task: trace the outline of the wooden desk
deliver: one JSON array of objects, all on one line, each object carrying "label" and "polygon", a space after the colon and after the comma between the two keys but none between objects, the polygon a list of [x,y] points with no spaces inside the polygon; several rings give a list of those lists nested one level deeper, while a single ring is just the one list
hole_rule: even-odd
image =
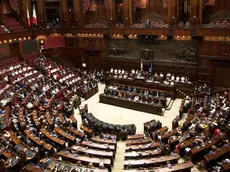
[{"label": "wooden desk", "polygon": [[51,127],[52,125],[53,127],[54,123],[50,115],[50,112],[48,111],[47,110],[45,114],[46,120]]},{"label": "wooden desk", "polygon": [[91,140],[95,142],[106,144],[111,144],[116,145],[116,140],[114,139],[115,140],[110,139],[112,140],[100,138],[99,136],[94,136],[96,137],[92,137]]},{"label": "wooden desk", "polygon": [[29,164],[27,165],[22,169],[28,172],[45,172],[45,169],[41,167],[35,165]]},{"label": "wooden desk", "polygon": [[159,84],[152,82],[146,82],[145,80],[135,79],[129,79],[115,78],[111,77],[106,79],[106,85],[117,84],[127,85],[130,86],[140,87],[148,89],[153,89],[165,92],[169,92],[167,94],[174,99],[175,99],[175,97],[176,87],[174,86],[163,84]]},{"label": "wooden desk", "polygon": [[19,109],[18,113],[18,117],[19,123],[22,128],[26,126],[26,123],[24,113],[24,107],[23,107]]},{"label": "wooden desk", "polygon": [[88,154],[99,157],[103,157],[112,158],[114,157],[114,153],[111,151],[106,151],[91,149],[87,148],[87,150],[85,147],[77,146],[72,146],[71,148],[76,151],[86,154]]},{"label": "wooden desk", "polygon": [[[168,167],[162,168],[158,168],[154,170],[156,172],[181,172],[185,171],[186,172],[191,171],[188,169],[190,169],[195,165],[190,161],[188,162],[175,165],[172,166],[172,168],[166,168]],[[143,170],[123,170],[123,172],[139,172],[143,171]],[[145,170],[144,171],[149,172],[153,170]]]},{"label": "wooden desk", "polygon": [[62,136],[72,141],[75,141],[76,137],[74,136],[72,136],[68,134],[64,131],[58,127],[55,127],[54,130]]},{"label": "wooden desk", "polygon": [[0,153],[3,155],[7,158],[9,158],[14,156],[16,155],[12,152],[10,152],[6,149],[5,149]]},{"label": "wooden desk", "polygon": [[230,163],[226,163],[222,161],[221,165],[221,169],[222,171],[226,171],[226,172],[230,170]]},{"label": "wooden desk", "polygon": [[128,135],[127,138],[129,140],[140,139],[144,139],[144,134],[137,134],[135,135]]},{"label": "wooden desk", "polygon": [[35,110],[33,110],[32,115],[33,120],[36,126],[39,126],[40,124],[39,119],[38,121],[37,111]]},{"label": "wooden desk", "polygon": [[132,140],[128,140],[126,141],[126,145],[137,145],[151,143],[152,141],[152,139],[150,138],[144,138],[146,139]]},{"label": "wooden desk", "polygon": [[134,110],[145,112],[153,114],[162,115],[162,106],[160,105],[147,104],[143,102],[144,103],[139,102],[135,102],[131,100],[121,98],[112,96],[109,96],[104,94],[100,94],[100,103],[103,103],[111,105],[117,106]]},{"label": "wooden desk", "polygon": [[181,157],[177,154],[174,156],[166,156],[155,158],[148,159],[132,160],[125,160],[124,163],[125,168],[126,166],[133,167],[138,167],[149,166],[153,166],[157,164],[160,165],[158,164],[166,163],[168,161],[175,161],[179,159]]},{"label": "wooden desk", "polygon": [[108,169],[103,169],[95,168],[95,167],[92,169],[84,167],[82,167],[75,164],[77,163],[71,163],[67,162],[69,163],[62,161],[60,161],[54,158],[47,158],[44,163],[46,164],[48,170],[51,171],[51,169],[55,167],[55,165],[57,165],[57,169],[60,171],[65,171],[65,169],[69,169],[68,170],[67,172],[72,172],[73,170],[82,172],[87,171],[85,170],[92,172],[90,171],[97,172],[108,172]]},{"label": "wooden desk", "polygon": [[6,168],[14,167],[15,166],[20,162],[21,158],[19,158],[19,157],[15,155],[7,159],[4,163]]},{"label": "wooden desk", "polygon": [[41,146],[42,145],[44,145],[44,148],[48,150],[51,150],[52,149],[52,145],[49,144],[39,139],[39,138],[32,135],[29,130],[24,130],[24,133],[32,140],[37,144]]},{"label": "wooden desk", "polygon": [[138,159],[136,158],[141,158],[152,157],[157,156],[161,154],[161,149],[158,150],[156,149],[154,150],[138,151],[125,152],[124,156],[126,160],[127,159],[132,158]]},{"label": "wooden desk", "polygon": [[223,147],[217,149],[214,154],[210,155],[211,154],[208,154],[204,156],[206,164],[207,163],[209,163],[213,161],[216,161],[220,158],[226,155],[230,155],[230,144],[229,142],[228,147],[227,146],[223,146]]},{"label": "wooden desk", "polygon": [[168,131],[168,127],[166,126],[165,126],[161,128],[160,129],[153,132],[151,134],[152,139],[156,140],[155,139],[158,137],[156,136],[161,136],[163,133]]},{"label": "wooden desk", "polygon": [[69,126],[66,128],[71,132],[75,134],[75,135],[81,137],[79,138],[84,138],[85,136],[86,135],[82,132],[73,127]]},{"label": "wooden desk", "polygon": [[167,140],[172,136],[178,134],[178,130],[176,129],[174,130],[172,130],[162,135],[161,138],[163,140]]},{"label": "wooden desk", "polygon": [[16,145],[21,143],[21,139],[20,141],[18,138],[12,130],[11,130],[7,132],[11,133],[10,134],[10,137],[11,139]]},{"label": "wooden desk", "polygon": [[69,161],[75,162],[79,161],[87,163],[93,163],[98,166],[99,166],[100,163],[103,163],[105,167],[110,168],[111,168],[112,164],[112,161],[109,159],[92,158],[85,156],[79,156],[81,155],[75,156],[75,155],[68,152],[66,152],[62,151],[57,154],[57,155],[61,156],[66,159],[71,160]]},{"label": "wooden desk", "polygon": [[40,128],[41,133],[51,140],[57,143],[57,144],[64,145],[65,141],[57,137],[52,136],[49,132],[42,128],[41,130]]},{"label": "wooden desk", "polygon": [[91,97],[97,93],[98,91],[98,84],[97,86],[92,88],[86,92],[85,91],[84,96],[85,100],[89,99]]},{"label": "wooden desk", "polygon": [[143,146],[143,144],[139,145],[131,145],[127,146],[127,144],[125,150],[127,153],[127,151],[131,151],[146,150],[151,150],[157,147],[160,147],[160,143],[159,142],[155,142],[155,143],[148,144],[144,144]]},{"label": "wooden desk", "polygon": [[191,148],[191,152],[190,156],[193,162],[193,160],[198,160],[198,161],[204,157],[204,156],[203,152],[208,149],[209,149],[214,145],[221,141],[222,137],[223,136],[218,136],[214,138],[210,141],[206,142],[204,146],[196,147],[192,149]]},{"label": "wooden desk", "polygon": [[82,125],[80,128],[82,130],[86,133],[92,135],[92,132],[94,132],[90,129]]},{"label": "wooden desk", "polygon": [[73,116],[75,115],[71,115],[70,117],[73,123],[77,123],[77,121],[75,117]]},{"label": "wooden desk", "polygon": [[56,116],[58,116],[60,120],[63,125],[66,123],[65,119],[62,114],[63,113],[58,113],[58,115]]},{"label": "wooden desk", "polygon": [[81,145],[94,148],[98,149],[107,150],[111,150],[115,151],[116,148],[115,145],[107,144],[102,144],[96,143],[89,141],[83,141],[81,144]]}]

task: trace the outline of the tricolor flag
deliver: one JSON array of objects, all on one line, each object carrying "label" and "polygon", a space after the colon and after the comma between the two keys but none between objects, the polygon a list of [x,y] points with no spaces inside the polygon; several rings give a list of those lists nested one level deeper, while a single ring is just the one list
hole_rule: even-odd
[{"label": "tricolor flag", "polygon": [[141,58],[141,71],[143,71],[143,60]]},{"label": "tricolor flag", "polygon": [[37,18],[36,11],[35,4],[33,4],[33,14],[32,23],[35,25],[37,25]]},{"label": "tricolor flag", "polygon": [[149,74],[152,75],[153,69],[153,65],[152,62],[153,64],[152,60],[152,58],[150,61]]},{"label": "tricolor flag", "polygon": [[28,6],[27,4],[27,20],[29,28],[31,24],[30,21],[30,16]]}]

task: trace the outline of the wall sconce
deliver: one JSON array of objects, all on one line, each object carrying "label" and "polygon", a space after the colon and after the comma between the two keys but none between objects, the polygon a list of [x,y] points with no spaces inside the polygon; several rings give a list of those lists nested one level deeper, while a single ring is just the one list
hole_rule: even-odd
[{"label": "wall sconce", "polygon": [[7,43],[6,39],[5,41],[4,39],[4,43]]},{"label": "wall sconce", "polygon": [[20,38],[17,40],[21,41],[23,39]]},{"label": "wall sconce", "polygon": [[9,40],[10,44],[12,41],[10,38]]}]

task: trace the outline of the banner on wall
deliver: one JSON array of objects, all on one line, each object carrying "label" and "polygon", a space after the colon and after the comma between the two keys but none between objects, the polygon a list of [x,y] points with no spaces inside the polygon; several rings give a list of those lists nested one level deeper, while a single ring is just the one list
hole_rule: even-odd
[{"label": "banner on wall", "polygon": [[37,43],[39,43],[35,40],[28,40],[26,41],[22,41],[21,44],[22,48],[21,46],[22,50],[22,54],[27,54],[33,52],[37,52],[38,51],[38,47]]},{"label": "banner on wall", "polygon": [[3,57],[10,57],[9,44],[1,44],[0,47],[0,56]]}]

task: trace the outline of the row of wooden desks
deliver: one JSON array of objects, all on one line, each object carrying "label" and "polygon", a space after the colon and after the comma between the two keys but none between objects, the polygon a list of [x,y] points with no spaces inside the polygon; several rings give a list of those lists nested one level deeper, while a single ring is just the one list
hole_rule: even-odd
[{"label": "row of wooden desks", "polygon": [[191,149],[190,158],[191,156],[192,161],[194,160],[198,160],[199,162],[199,158],[200,160],[203,156],[204,158],[204,151],[208,149],[211,149],[212,146],[220,142],[221,141],[223,136],[218,136],[216,137],[211,140],[207,142],[202,146],[199,146]]},{"label": "row of wooden desks", "polygon": [[101,150],[91,149],[83,147],[76,145],[75,145],[71,147],[72,149],[78,152],[84,153],[85,154],[89,154],[94,156],[101,157],[113,158],[114,156],[114,155],[113,151],[109,151]]},{"label": "row of wooden desks", "polygon": [[42,128],[40,130],[43,135],[44,135],[51,140],[58,144],[63,145],[64,145],[65,141],[59,138],[54,136],[46,130]]},{"label": "row of wooden desks", "polygon": [[68,130],[73,133],[77,136],[81,138],[84,138],[85,136],[86,135],[82,132],[73,127],[69,126],[68,125],[67,130]]},{"label": "row of wooden desks", "polygon": [[153,142],[152,141],[152,139],[150,138],[145,138],[143,139],[129,140],[126,141],[126,145],[134,145],[145,144]]},{"label": "row of wooden desks", "polygon": [[33,110],[32,115],[33,120],[36,126],[38,127],[40,124],[39,120],[38,119],[37,111],[35,110]]},{"label": "row of wooden desks", "polygon": [[52,125],[53,127],[54,123],[52,119],[49,111],[46,111],[45,116],[46,120],[51,127]]},{"label": "row of wooden desks", "polygon": [[127,167],[127,166],[130,167],[139,167],[154,166],[157,164],[158,166],[161,163],[166,163],[168,161],[176,161],[181,157],[177,154],[176,153],[173,157],[173,155],[167,156],[159,157],[148,159],[132,160],[125,160],[124,162],[124,166]]},{"label": "row of wooden desks", "polygon": [[95,158],[94,156],[94,158],[86,156],[77,155],[64,151],[62,151],[57,154],[58,155],[63,157],[63,158],[76,163],[78,161],[80,161],[84,163],[92,163],[96,166],[99,166],[100,163],[103,163],[105,167],[109,168],[110,170],[112,166],[112,161],[109,159]]},{"label": "row of wooden desks", "polygon": [[107,144],[103,144],[95,143],[91,141],[84,141],[80,143],[82,144],[80,145],[90,147],[103,150],[114,150],[112,151],[116,150],[116,146],[115,145]]},{"label": "row of wooden desks", "polygon": [[103,103],[112,105],[126,108],[135,110],[149,113],[153,114],[162,115],[162,105],[158,104],[154,105],[155,104],[147,104],[143,102],[136,102],[131,100],[118,97],[106,95],[104,94],[100,94],[100,103]]},{"label": "row of wooden desks", "polygon": [[37,144],[40,146],[42,146],[43,145],[45,149],[50,150],[54,147],[53,146],[41,140],[37,137],[32,134],[31,134],[29,130],[24,130],[24,133],[32,140]]},{"label": "row of wooden desks", "polygon": [[64,137],[68,139],[68,140],[75,141],[76,137],[69,134],[68,134],[64,131],[58,127],[55,127],[54,130],[59,134]]},{"label": "row of wooden desks", "polygon": [[137,159],[135,158],[141,158],[152,157],[157,156],[161,154],[161,149],[157,150],[159,149],[156,149],[154,150],[138,151],[125,152],[124,155],[125,159],[133,158]]},{"label": "row of wooden desks", "polygon": [[128,146],[126,145],[125,151],[133,151],[146,150],[150,150],[155,148],[160,147],[161,144],[159,142],[156,142],[148,144],[134,145],[130,145]]},{"label": "row of wooden desks", "polygon": [[116,145],[117,141],[114,139],[105,139],[107,138],[103,139],[105,138],[101,138],[98,136],[94,136],[96,137],[92,137],[91,140],[94,142],[106,144],[109,144]]},{"label": "row of wooden desks", "polygon": [[177,135],[179,133],[177,129],[173,129],[175,130],[172,130],[162,135],[161,138],[163,140],[167,140],[172,136]]},{"label": "row of wooden desks", "polygon": [[[71,172],[75,171],[78,172],[86,172],[86,171],[90,172],[94,171],[92,172],[108,172],[108,169],[104,169],[94,168],[96,167],[92,168],[89,168],[76,165],[76,163],[71,163],[57,160],[57,159],[52,158],[48,158],[47,160],[46,158],[44,164],[46,165],[48,170],[51,171],[51,169],[56,170],[56,166],[58,171]],[[33,172],[32,170],[31,172]]]},{"label": "row of wooden desks", "polygon": [[135,135],[129,135],[127,136],[127,140],[141,139],[144,139],[144,134],[137,134]]},{"label": "row of wooden desks", "polygon": [[[190,161],[188,162],[182,163],[175,165],[172,166],[172,168],[166,168],[168,167],[162,168],[158,168],[153,171],[155,172],[177,172],[190,171],[190,169],[195,165]],[[143,170],[128,170],[123,170],[123,172],[138,172]],[[144,170],[145,171],[145,172],[149,172],[153,170]]]},{"label": "row of wooden desks", "polygon": [[227,145],[222,146],[224,147],[219,148],[215,151],[216,152],[212,154],[208,154],[204,156],[206,164],[207,163],[209,163],[217,160],[222,157],[226,156],[230,157],[230,143]]}]

